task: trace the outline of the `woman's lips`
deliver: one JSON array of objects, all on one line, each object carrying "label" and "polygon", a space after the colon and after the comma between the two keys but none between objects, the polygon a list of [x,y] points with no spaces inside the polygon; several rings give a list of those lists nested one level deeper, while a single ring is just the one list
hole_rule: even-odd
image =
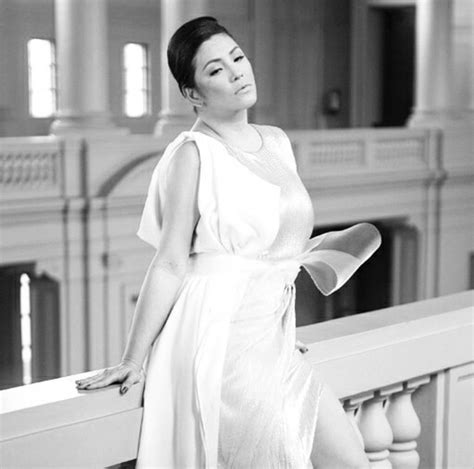
[{"label": "woman's lips", "polygon": [[237,94],[243,93],[247,91],[251,88],[251,84],[245,84],[234,93]]}]

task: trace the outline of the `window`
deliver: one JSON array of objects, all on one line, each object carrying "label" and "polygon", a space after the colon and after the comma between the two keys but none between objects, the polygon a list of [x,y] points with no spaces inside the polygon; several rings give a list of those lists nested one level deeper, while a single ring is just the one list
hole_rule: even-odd
[{"label": "window", "polygon": [[150,93],[149,80],[149,76],[148,53],[146,45],[135,43],[129,43],[124,46],[123,56],[124,76],[124,106],[125,114],[129,117],[140,117],[149,114],[150,107],[149,98]]},{"label": "window", "polygon": [[36,118],[51,117],[56,110],[56,65],[54,44],[51,40],[37,39],[30,39],[27,46],[28,52],[28,76],[29,98],[29,112],[31,116]]},{"label": "window", "polygon": [[31,363],[32,359],[31,336],[31,316],[30,293],[30,278],[27,273],[22,273],[20,279],[20,304],[21,326],[20,328],[21,332],[21,354],[23,369],[23,384],[31,384],[32,380],[32,374]]}]

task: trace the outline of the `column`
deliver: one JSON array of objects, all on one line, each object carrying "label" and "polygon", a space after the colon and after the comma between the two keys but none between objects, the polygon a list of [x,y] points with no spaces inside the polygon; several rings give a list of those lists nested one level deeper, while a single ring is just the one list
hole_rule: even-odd
[{"label": "column", "polygon": [[6,0],[0,0],[0,44],[3,44],[0,48],[0,137],[8,136],[8,122],[10,111],[10,101],[12,98],[9,92],[9,84],[11,81],[9,75],[7,74],[7,70],[11,70],[12,65],[9,65],[9,53],[12,54],[12,48],[8,41],[10,37],[9,32],[9,10],[8,5]]},{"label": "column", "polygon": [[471,114],[471,118],[474,120],[473,116],[474,114],[474,6],[470,2],[470,46],[472,46],[467,49],[471,51],[468,55],[470,63],[469,71],[470,83],[470,94],[469,109]]},{"label": "column", "polygon": [[188,130],[193,123],[196,117],[193,112],[191,106],[183,97],[180,92],[177,84],[169,70],[167,59],[167,49],[168,43],[172,35],[181,24],[196,17],[208,14],[214,16],[207,11],[208,0],[161,0],[161,109],[155,129],[155,135],[165,135],[170,136],[184,130]]},{"label": "column", "polygon": [[108,71],[107,20],[107,0],[55,0],[55,18],[58,76],[58,111],[49,131],[54,134],[89,134],[109,132],[116,133],[126,133],[125,129],[117,129],[112,122],[109,107]]},{"label": "column", "polygon": [[453,111],[451,92],[453,63],[452,58],[453,51],[452,42],[452,24],[453,0],[416,0],[416,73],[415,104],[413,113],[409,120],[409,125],[415,127],[439,123],[448,119]]}]

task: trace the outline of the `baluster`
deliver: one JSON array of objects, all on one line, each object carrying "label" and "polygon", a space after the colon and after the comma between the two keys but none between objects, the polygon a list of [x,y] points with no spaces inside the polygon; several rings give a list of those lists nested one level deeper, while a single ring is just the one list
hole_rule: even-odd
[{"label": "baluster", "polygon": [[362,403],[374,397],[374,392],[367,392],[349,398],[344,401],[344,409],[349,420],[354,429],[357,436],[360,442],[362,448],[364,448],[364,441],[358,425],[358,421],[360,416]]},{"label": "baluster", "polygon": [[382,469],[388,469],[392,467],[389,458],[389,448],[393,440],[393,434],[385,413],[385,404],[387,401],[387,396],[402,389],[402,384],[384,388],[375,392],[374,398],[367,401],[362,404],[362,411],[359,420],[359,427],[364,440],[365,450],[370,463],[371,468]]},{"label": "baluster", "polygon": [[417,445],[416,439],[420,436],[421,428],[420,421],[413,406],[411,397],[414,391],[420,386],[429,382],[431,377],[427,376],[408,381],[404,385],[403,390],[392,395],[387,410],[387,418],[391,426],[393,434],[393,441],[390,447],[390,454],[389,459],[394,469],[415,469],[419,467],[420,458],[416,449]]}]

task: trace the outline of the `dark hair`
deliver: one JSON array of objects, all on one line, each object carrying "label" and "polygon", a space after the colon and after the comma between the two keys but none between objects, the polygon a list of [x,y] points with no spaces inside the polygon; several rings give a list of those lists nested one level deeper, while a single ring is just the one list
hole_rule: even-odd
[{"label": "dark hair", "polygon": [[201,44],[214,35],[222,33],[232,37],[225,27],[219,24],[215,18],[208,16],[202,16],[189,21],[179,27],[170,39],[167,50],[168,65],[173,76],[177,82],[180,90],[184,96],[184,88],[195,88],[195,67],[194,58]]}]

